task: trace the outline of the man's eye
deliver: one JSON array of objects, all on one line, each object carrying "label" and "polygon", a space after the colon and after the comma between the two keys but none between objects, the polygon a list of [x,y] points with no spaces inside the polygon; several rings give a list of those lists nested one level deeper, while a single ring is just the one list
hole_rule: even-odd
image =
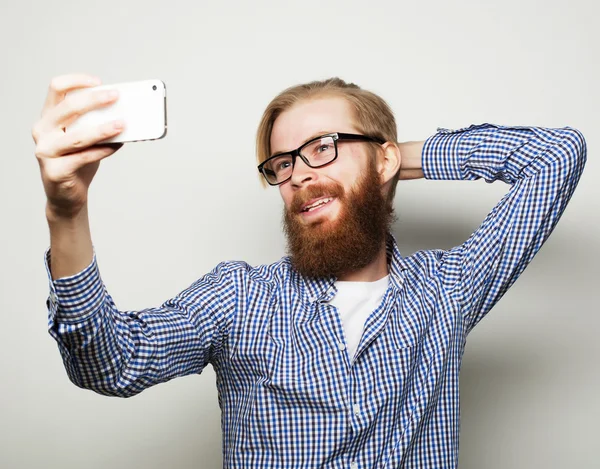
[{"label": "man's eye", "polygon": [[277,171],[281,171],[286,169],[290,167],[291,165],[291,161],[287,160],[286,160],[278,162],[275,166],[275,170]]},{"label": "man's eye", "polygon": [[322,144],[324,145],[320,145],[317,149],[317,152],[320,153],[326,152],[330,150],[331,149],[331,145],[329,144]]}]

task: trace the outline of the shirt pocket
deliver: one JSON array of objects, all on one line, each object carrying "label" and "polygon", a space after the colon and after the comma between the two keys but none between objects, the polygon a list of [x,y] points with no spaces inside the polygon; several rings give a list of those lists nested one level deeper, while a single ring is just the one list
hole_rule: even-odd
[{"label": "shirt pocket", "polygon": [[385,408],[391,415],[397,415],[396,423],[404,424],[411,410],[407,400],[414,382],[415,374],[419,367],[422,349],[420,339],[420,329],[417,327],[409,328],[396,312],[392,312],[382,332],[371,345],[372,349],[366,351],[365,358],[366,365],[369,369],[373,388],[372,398],[378,409]]},{"label": "shirt pocket", "polygon": [[390,323],[373,345],[375,349],[373,352],[377,355],[386,358],[376,363],[380,363],[382,377],[387,376],[390,383],[395,388],[395,392],[403,392],[406,388],[415,366],[418,362],[419,346],[418,335],[414,334],[409,334]]}]

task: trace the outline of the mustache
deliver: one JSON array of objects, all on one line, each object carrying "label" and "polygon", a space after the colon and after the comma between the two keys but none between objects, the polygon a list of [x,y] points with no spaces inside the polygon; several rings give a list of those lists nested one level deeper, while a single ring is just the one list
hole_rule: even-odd
[{"label": "mustache", "polygon": [[341,184],[333,182],[329,184],[311,184],[301,191],[297,192],[294,196],[289,209],[289,212],[293,213],[297,213],[301,211],[303,205],[305,205],[308,201],[326,196],[329,197],[335,197],[339,199],[343,199],[345,195],[345,190]]}]

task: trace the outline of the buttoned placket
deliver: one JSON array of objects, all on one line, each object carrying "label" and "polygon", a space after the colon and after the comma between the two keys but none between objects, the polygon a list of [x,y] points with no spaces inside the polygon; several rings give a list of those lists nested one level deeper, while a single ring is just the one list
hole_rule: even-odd
[{"label": "buttoned placket", "polygon": [[[316,301],[316,305],[327,332],[332,353],[338,354],[337,365],[339,374],[345,377],[344,382],[339,385],[344,387],[339,394],[343,401],[339,403],[347,409],[348,429],[352,440],[357,433],[357,429],[356,416],[353,414],[355,407],[351,400],[351,390],[354,386],[354,378],[352,370],[352,357],[349,356],[345,340],[345,336],[342,322],[336,307],[328,303],[334,297],[337,291],[334,285],[319,298]],[[358,467],[354,459],[355,454],[350,453],[345,454],[344,458],[350,462],[350,467]]]},{"label": "buttoned placket", "polygon": [[384,328],[391,310],[395,307],[399,296],[398,288],[403,282],[402,276],[385,293],[379,313],[367,319],[360,342],[354,356],[349,356],[346,344],[342,321],[336,308],[332,305],[328,304],[338,291],[334,284],[319,295],[312,295],[309,299],[319,311],[319,315],[324,322],[332,352],[340,355],[336,361],[339,371],[344,372],[344,383],[345,389],[340,394],[344,400],[342,404],[347,410],[348,430],[351,434],[349,452],[345,455],[350,463],[349,468],[358,469],[357,455],[354,451],[354,445],[357,436],[368,424],[362,405],[365,396],[358,395],[359,389],[356,378],[356,362],[360,354],[364,353],[371,343]]},{"label": "buttoned placket", "polygon": [[[349,387],[348,391],[349,401],[349,418],[354,436],[351,445],[354,443],[356,436],[369,426],[368,417],[363,408],[365,400],[365,396],[361,395],[363,389],[357,379],[358,371],[360,365],[361,355],[367,354],[371,344],[384,329],[388,321],[389,316],[397,307],[399,293],[396,288],[391,287],[386,293],[383,298],[380,311],[375,310],[375,314],[368,317],[355,355],[350,362],[348,383]],[[350,468],[359,468],[356,459],[358,455],[350,450],[351,459]]]}]

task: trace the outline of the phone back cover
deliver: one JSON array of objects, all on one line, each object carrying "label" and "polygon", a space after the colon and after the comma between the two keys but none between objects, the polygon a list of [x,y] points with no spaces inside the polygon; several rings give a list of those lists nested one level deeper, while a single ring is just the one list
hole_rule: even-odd
[{"label": "phone back cover", "polygon": [[142,81],[103,86],[75,91],[73,93],[84,93],[90,90],[115,89],[119,90],[119,97],[115,103],[109,107],[98,109],[82,115],[66,130],[69,132],[86,127],[94,126],[114,120],[121,119],[125,121],[125,128],[120,134],[101,143],[116,142],[128,142],[158,139],[163,137],[166,133],[166,89],[164,83],[159,80],[147,80]]}]

